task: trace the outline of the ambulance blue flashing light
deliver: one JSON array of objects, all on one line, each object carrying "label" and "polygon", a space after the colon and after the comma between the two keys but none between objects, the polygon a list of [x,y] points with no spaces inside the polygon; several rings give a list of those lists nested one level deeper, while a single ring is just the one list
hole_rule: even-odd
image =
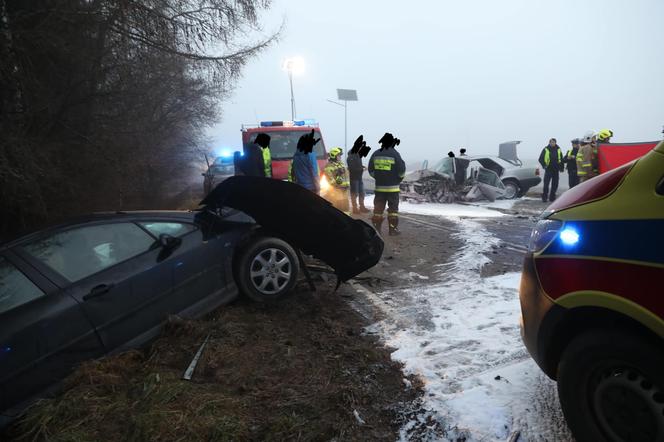
[{"label": "ambulance blue flashing light", "polygon": [[573,246],[577,244],[580,240],[580,236],[578,232],[573,228],[567,227],[560,232],[560,238],[563,244],[567,246]]}]

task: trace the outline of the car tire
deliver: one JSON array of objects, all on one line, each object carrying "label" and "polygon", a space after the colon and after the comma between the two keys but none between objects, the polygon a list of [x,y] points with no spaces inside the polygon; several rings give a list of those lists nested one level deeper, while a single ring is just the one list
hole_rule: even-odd
[{"label": "car tire", "polygon": [[585,333],[574,339],[565,350],[558,367],[558,392],[564,416],[577,442],[614,441],[664,441],[664,351],[646,338],[622,331],[597,330]]},{"label": "car tire", "polygon": [[515,180],[508,179],[503,182],[505,187],[505,191],[504,198],[507,199],[513,199],[518,197],[521,193],[519,185]]},{"label": "car tire", "polygon": [[272,237],[261,237],[248,244],[238,256],[236,278],[237,285],[241,292],[253,300],[260,302],[275,302],[287,295],[296,283],[299,272],[299,261],[297,253],[288,243],[280,239]]}]

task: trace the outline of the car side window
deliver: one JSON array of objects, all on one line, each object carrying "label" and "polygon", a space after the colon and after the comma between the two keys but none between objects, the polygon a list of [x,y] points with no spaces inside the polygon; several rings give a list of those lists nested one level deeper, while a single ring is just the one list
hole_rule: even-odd
[{"label": "car side window", "polygon": [[46,294],[33,283],[17,268],[11,263],[4,258],[0,256],[0,314],[15,308],[45,295]]},{"label": "car side window", "polygon": [[55,234],[24,246],[25,251],[70,281],[75,282],[109,267],[138,255],[148,250],[154,243],[154,239],[134,223],[115,223],[76,228]]},{"label": "car side window", "polygon": [[167,234],[174,237],[178,237],[190,232],[196,229],[194,225],[185,223],[167,222],[163,222],[144,222],[138,223],[142,226],[155,236],[158,237],[162,234]]}]

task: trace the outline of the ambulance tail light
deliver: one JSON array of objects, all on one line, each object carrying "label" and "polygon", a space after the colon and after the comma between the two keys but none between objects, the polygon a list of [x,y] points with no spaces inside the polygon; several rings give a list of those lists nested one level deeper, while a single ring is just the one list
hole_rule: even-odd
[{"label": "ambulance tail light", "polygon": [[625,177],[635,162],[632,162],[602,174],[578,185],[564,193],[549,206],[542,216],[545,217],[554,212],[583,204],[592,201],[601,199],[606,197],[619,187]]}]

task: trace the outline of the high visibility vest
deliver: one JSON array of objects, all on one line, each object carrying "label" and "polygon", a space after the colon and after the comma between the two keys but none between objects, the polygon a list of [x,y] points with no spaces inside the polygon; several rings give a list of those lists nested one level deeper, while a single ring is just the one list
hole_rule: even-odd
[{"label": "high visibility vest", "polygon": [[[551,161],[550,154],[550,149],[546,148],[545,147],[544,157],[544,161],[545,167],[548,167]],[[562,153],[561,148],[557,149],[558,159],[558,163],[561,164],[562,162]]]},{"label": "high visibility vest", "polygon": [[566,156],[565,156],[567,160],[576,160],[578,154],[578,150],[577,149],[577,154],[572,155],[573,150],[571,149],[567,151]]},{"label": "high visibility vest", "polygon": [[272,176],[272,168],[271,155],[270,151],[269,146],[268,147],[262,148],[263,159],[264,165],[265,177],[271,178]]},{"label": "high visibility vest", "polygon": [[324,170],[326,176],[330,184],[335,187],[344,188],[348,188],[350,184],[346,168],[340,161],[329,161],[326,166]]},{"label": "high visibility vest", "polygon": [[295,182],[295,177],[293,173],[293,160],[291,160],[289,164],[288,175],[288,177],[287,178],[289,182]]}]

